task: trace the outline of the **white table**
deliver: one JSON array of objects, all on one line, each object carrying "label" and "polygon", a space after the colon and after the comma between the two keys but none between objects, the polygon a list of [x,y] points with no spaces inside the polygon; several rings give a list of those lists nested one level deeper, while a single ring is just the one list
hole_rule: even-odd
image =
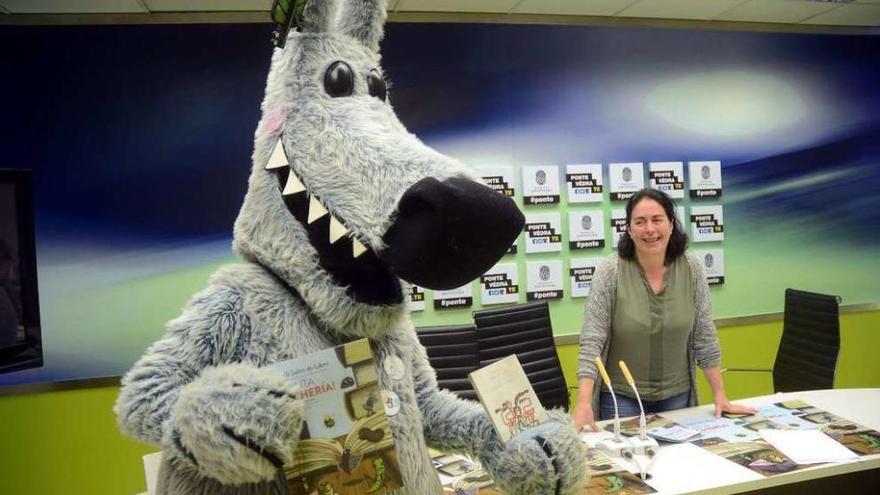
[{"label": "white table", "polygon": [[[859,472],[860,482],[866,479],[873,480],[875,486],[880,485],[880,471],[867,472],[880,469],[880,454],[860,457],[856,460],[839,463],[824,464],[770,477],[766,477],[702,449],[689,444],[662,444],[650,472],[654,477],[654,482],[662,485],[661,495],[686,494],[702,494],[725,495],[773,488],[798,483],[797,491],[811,494],[815,492],[801,482]],[[880,389],[840,389],[776,394],[740,400],[734,402],[756,406],[796,399],[803,400],[811,405],[880,432]],[[661,415],[674,421],[699,415],[713,415],[714,405],[705,405],[697,407],[667,412]],[[584,433],[581,437],[592,446],[599,440],[611,437],[610,433],[604,431],[599,433]],[[856,495],[872,493],[872,488],[864,487],[867,491],[859,490]]]}]

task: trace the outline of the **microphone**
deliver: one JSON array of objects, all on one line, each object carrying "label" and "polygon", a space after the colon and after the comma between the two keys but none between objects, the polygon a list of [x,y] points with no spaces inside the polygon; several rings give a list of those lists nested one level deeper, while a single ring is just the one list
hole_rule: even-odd
[{"label": "microphone", "polygon": [[614,406],[614,422],[613,426],[614,430],[614,437],[615,441],[619,442],[621,441],[620,428],[620,423],[618,411],[618,405],[609,376],[600,357],[596,356],[594,361],[605,385],[611,394]]},{"label": "microphone", "polygon": [[596,444],[596,448],[613,457],[631,457],[632,453],[632,448],[629,443],[623,440],[620,433],[620,421],[618,411],[618,405],[609,376],[600,357],[596,356],[594,359],[597,369],[612,397],[615,413],[613,427],[615,436],[611,439],[606,439],[601,441]]},{"label": "microphone", "polygon": [[[647,436],[646,429],[646,418],[644,409],[634,380],[625,362],[621,360],[619,366],[623,374],[625,379],[632,389],[636,397],[640,410],[640,416],[639,420],[640,424],[639,433],[638,437],[630,437],[629,441],[635,454],[642,454],[648,456],[652,462],[659,446],[655,439]],[[647,478],[647,470],[650,466],[650,464],[644,468],[636,462],[641,472],[641,476],[643,480]]]},{"label": "microphone", "polygon": [[643,440],[647,439],[646,428],[646,419],[644,409],[634,380],[625,362],[621,360],[619,362],[619,366],[627,382],[631,387],[635,395],[640,408],[640,421],[639,438]]}]

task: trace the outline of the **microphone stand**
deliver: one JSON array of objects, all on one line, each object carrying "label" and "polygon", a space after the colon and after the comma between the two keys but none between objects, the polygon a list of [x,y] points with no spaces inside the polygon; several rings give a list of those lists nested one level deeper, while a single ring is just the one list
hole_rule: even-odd
[{"label": "microphone stand", "polygon": [[596,444],[596,448],[612,458],[619,457],[624,457],[631,458],[632,454],[632,446],[626,441],[621,438],[620,427],[620,421],[618,413],[618,406],[617,402],[610,379],[600,357],[597,356],[594,360],[603,382],[609,390],[613,400],[615,413],[613,426],[614,434],[613,438],[600,441]]},{"label": "microphone stand", "polygon": [[638,437],[630,437],[629,440],[633,454],[648,457],[648,462],[646,466],[642,467],[636,458],[633,459],[640,471],[640,476],[644,481],[647,477],[647,471],[653,462],[659,447],[658,442],[653,438],[647,436],[646,429],[646,421],[645,412],[634,380],[625,362],[621,360],[619,366],[626,380],[634,392],[640,408],[640,425]]}]

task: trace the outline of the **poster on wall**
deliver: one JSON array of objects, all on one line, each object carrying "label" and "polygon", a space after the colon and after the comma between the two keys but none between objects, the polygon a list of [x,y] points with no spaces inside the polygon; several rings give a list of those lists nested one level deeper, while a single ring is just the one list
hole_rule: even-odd
[{"label": "poster on wall", "polygon": [[571,259],[569,272],[571,287],[571,298],[589,297],[593,277],[598,266],[602,262],[604,258],[584,258],[580,259]]},{"label": "poster on wall", "polygon": [[693,242],[703,242],[722,241],[724,238],[724,229],[723,212],[721,204],[711,206],[692,206],[690,216],[691,232]]},{"label": "poster on wall", "polygon": [[469,307],[473,306],[473,299],[472,284],[469,283],[460,287],[448,290],[440,290],[434,291],[433,305],[435,310]]},{"label": "poster on wall", "polygon": [[423,311],[425,308],[425,289],[421,287],[411,283],[409,293],[409,302],[410,300],[409,309],[412,311]]},{"label": "poster on wall", "polygon": [[609,163],[610,200],[626,201],[638,190],[644,188],[644,184],[643,163],[639,162],[631,163]]},{"label": "poster on wall", "polygon": [[477,167],[477,172],[480,176],[482,182],[487,186],[509,197],[514,197],[516,194],[514,167],[505,165],[496,165],[494,166],[481,166]]},{"label": "poster on wall", "polygon": [[572,164],[566,166],[566,173],[565,180],[567,185],[568,199],[568,203],[582,203],[601,202],[603,198],[602,164]]},{"label": "poster on wall", "polygon": [[545,166],[526,166],[522,167],[523,182],[523,191],[524,205],[558,204],[560,201],[560,188],[558,174],[558,167],[555,165],[547,165]]},{"label": "poster on wall", "polygon": [[561,232],[561,217],[559,212],[538,214],[534,213],[526,214],[526,222],[524,227],[526,248],[526,253],[556,252],[561,250],[562,241]]},{"label": "poster on wall", "polygon": [[518,265],[512,263],[501,263],[496,265],[480,277],[481,300],[483,305],[487,305],[509,303],[515,303],[519,301]]},{"label": "poster on wall", "polygon": [[562,283],[562,263],[558,260],[549,261],[527,262],[527,301],[549,300],[554,299],[561,299],[564,293]]},{"label": "poster on wall", "polygon": [[725,283],[724,262],[724,249],[716,248],[718,249],[711,249],[693,250],[691,254],[701,260],[703,266],[707,281],[709,285],[721,285]]},{"label": "poster on wall", "polygon": [[649,186],[654,189],[662,191],[670,197],[674,199],[679,199],[684,198],[684,185],[683,162],[649,162]]},{"label": "poster on wall", "polygon": [[693,161],[688,164],[689,174],[690,198],[716,198],[722,196],[722,186],[721,161]]},{"label": "poster on wall", "polygon": [[601,211],[583,211],[581,212],[569,212],[569,249],[574,250],[597,248],[603,248],[605,245],[604,213]]},{"label": "poster on wall", "polygon": [[610,226],[612,235],[613,247],[616,248],[622,235],[626,232],[626,211],[623,209],[614,209],[611,213]]}]

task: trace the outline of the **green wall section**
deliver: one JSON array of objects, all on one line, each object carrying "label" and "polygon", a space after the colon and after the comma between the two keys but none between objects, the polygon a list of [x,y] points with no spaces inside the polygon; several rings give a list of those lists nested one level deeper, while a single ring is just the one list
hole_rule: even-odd
[{"label": "green wall section", "polygon": [[47,495],[54,494],[131,495],[146,491],[141,456],[157,449],[125,438],[118,432],[112,406],[118,392],[117,386],[101,388],[0,397],[0,436],[3,440],[0,449],[0,493],[7,495]]},{"label": "green wall section", "polygon": [[[118,431],[111,408],[117,393],[116,386],[91,389],[0,397],[0,436],[3,440],[0,450],[0,493],[7,495],[71,495],[78,494],[101,495],[132,495],[145,491],[141,456],[157,449],[123,437]],[[880,387],[880,362],[875,355],[880,346],[880,311],[841,315],[842,346],[835,388]],[[781,321],[719,329],[723,352],[722,367],[771,367],[781,334]],[[725,376],[729,395],[733,399],[772,393],[771,379],[768,374],[738,373]],[[559,346],[559,353],[570,385],[576,384],[577,345]],[[699,388],[701,402],[710,402],[708,387],[701,378]]]}]

